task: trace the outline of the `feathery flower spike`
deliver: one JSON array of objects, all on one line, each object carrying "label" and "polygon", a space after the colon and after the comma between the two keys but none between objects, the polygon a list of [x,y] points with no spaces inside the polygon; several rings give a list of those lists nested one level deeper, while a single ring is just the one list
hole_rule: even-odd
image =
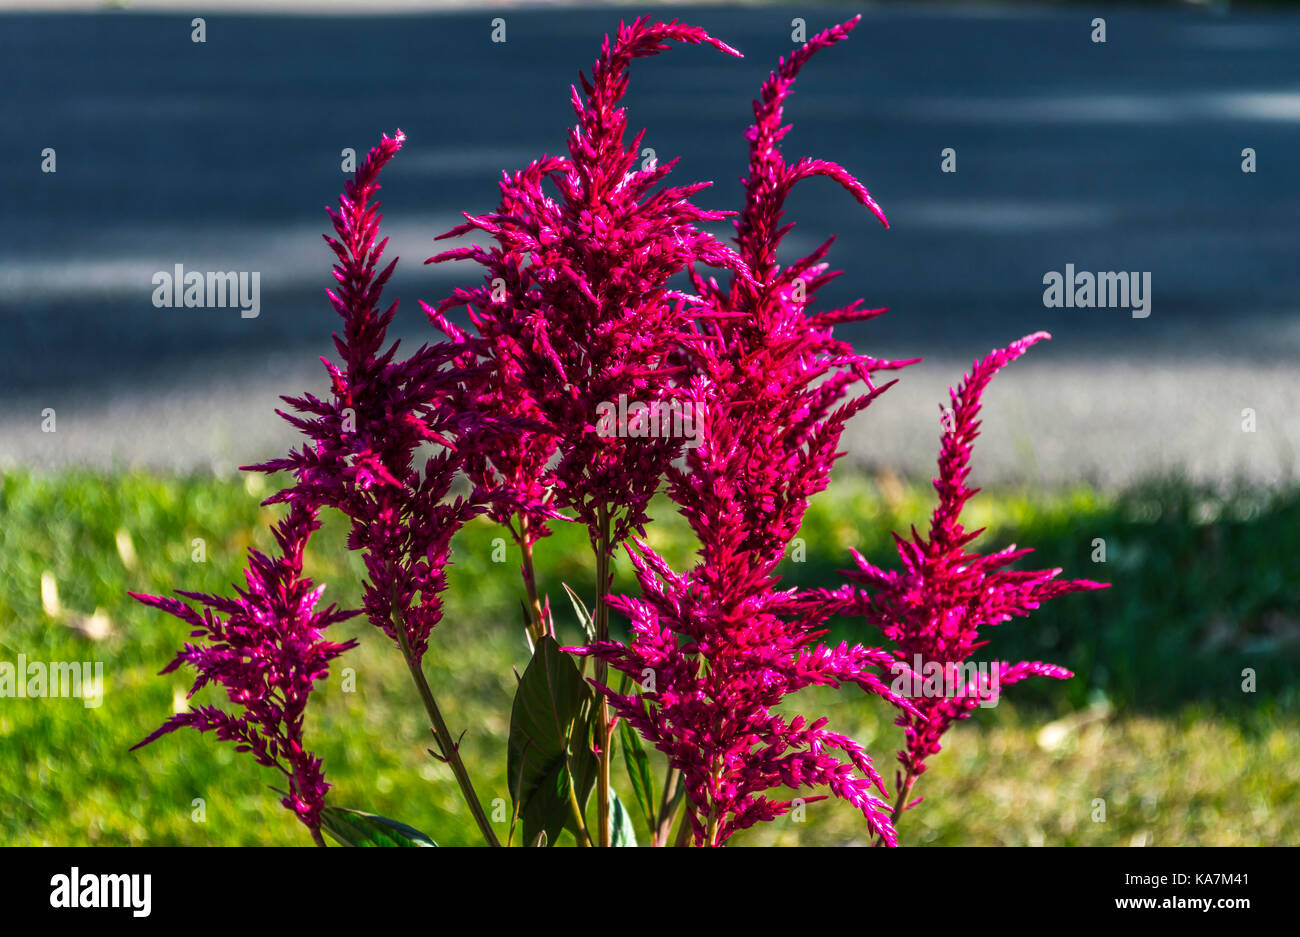
[{"label": "feathery flower spike", "polygon": [[924,671],[943,675],[922,682],[924,691],[911,694],[917,712],[901,714],[897,722],[905,730],[905,747],[897,754],[902,767],[898,781],[900,792],[894,815],[920,802],[906,801],[913,783],[926,769],[926,760],[941,750],[941,737],[955,720],[968,718],[979,705],[997,701],[1002,687],[1035,675],[1066,679],[1073,675],[1063,668],[1041,662],[999,663],[968,678],[971,668],[961,668],[982,644],[980,630],[1028,614],[1047,600],[1062,595],[1107,587],[1089,580],[1058,580],[1061,570],[1019,571],[1007,568],[1032,551],[1011,546],[991,555],[972,554],[965,549],[983,530],[967,531],[960,521],[961,510],[978,489],[968,488],[971,455],[978,432],[982,395],[995,373],[1049,334],[1040,331],[995,351],[976,363],[957,388],[951,389],[934,486],[938,495],[927,538],[913,529],[910,541],[895,535],[902,566],[898,571],[883,571],[854,551],[858,570],[844,575],[867,588],[859,591],[850,586],[804,595],[800,602],[820,605],[823,611],[863,616],[896,646],[894,673],[920,662]]},{"label": "feathery flower spike", "polygon": [[237,599],[187,592],[178,593],[197,604],[191,605],[176,599],[131,593],[136,600],[174,615],[193,627],[191,637],[202,640],[187,644],[160,673],[167,674],[186,664],[198,673],[189,697],[210,683],[221,687],[241,712],[236,715],[215,706],[192,705],[187,712],[175,714],[132,750],[183,727],[214,732],[219,740],[237,742],[237,751],[249,751],[260,764],[279,770],[288,779],[289,791],[281,804],[293,811],[319,841],[320,815],[328,786],[320,759],[303,746],[304,711],[315,682],[328,676],[330,661],[357,644],[351,640],[340,644],[326,640],[322,634],[328,626],[358,614],[333,607],[316,610],[325,586],[316,587],[302,573],[303,547],[319,524],[313,511],[295,504],[274,531],[280,554],[272,557],[250,549],[245,588],[236,587]]},{"label": "feathery flower spike", "polygon": [[[722,845],[736,832],[791,811],[796,801],[770,799],[765,793],[777,787],[824,789],[859,808],[873,833],[893,840],[883,784],[861,745],[827,727],[827,719],[784,718],[773,710],[791,694],[810,686],[851,684],[907,708],[875,675],[892,657],[881,649],[820,645],[821,619],[790,604],[791,594],[775,590],[775,569],[801,521],[808,497],[826,487],[844,422],[886,388],[873,385],[871,372],[903,366],[859,355],[831,336],[831,322],[872,315],[855,307],[819,317],[805,312],[817,289],[831,278],[820,261],[828,244],[783,271],[774,262],[784,201],[795,181],[817,171],[839,176],[864,205],[880,213],[860,183],[831,164],[806,160],[787,167],[779,151],[781,105],[797,72],[814,51],[840,41],[857,21],[821,33],[772,72],[755,107],[756,123],[749,133],[751,159],[745,208],[736,222],[740,252],[750,275],[735,274],[726,292],[696,275],[698,324],[690,336],[691,399],[703,413],[695,447],[686,452],[686,469],[669,469],[670,493],[700,540],[699,562],[689,574],[677,574],[641,540],[630,551],[642,594],[610,602],[631,620],[630,643],[605,641],[580,649],[627,675],[640,690],[625,694],[598,684],[618,715],[661,751],[684,778],[690,828],[698,845]],[[840,404],[852,384],[865,383],[866,393]]]}]

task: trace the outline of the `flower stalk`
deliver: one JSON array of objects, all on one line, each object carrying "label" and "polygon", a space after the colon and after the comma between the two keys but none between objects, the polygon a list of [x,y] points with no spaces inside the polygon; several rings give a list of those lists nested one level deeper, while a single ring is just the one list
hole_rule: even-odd
[{"label": "flower stalk", "polygon": [[403,623],[396,622],[395,632],[398,636],[401,651],[430,721],[431,730],[439,747],[436,757],[450,767],[467,805],[487,844],[494,847],[501,845],[491,824],[483,809],[459,750],[459,741],[453,737],[437,704],[423,671],[422,663],[414,655],[406,637],[407,629]]}]

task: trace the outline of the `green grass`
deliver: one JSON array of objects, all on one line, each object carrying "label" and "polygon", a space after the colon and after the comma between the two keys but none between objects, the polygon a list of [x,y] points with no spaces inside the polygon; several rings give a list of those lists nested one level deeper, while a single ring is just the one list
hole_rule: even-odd
[{"label": "green grass", "polygon": [[[982,550],[1015,542],[1039,548],[1030,561],[1113,583],[1109,591],[1055,600],[1034,616],[993,629],[990,655],[1055,661],[1077,671],[1074,681],[1017,684],[1004,703],[955,728],[916,789],[927,801],[900,824],[904,843],[1250,844],[1300,842],[1300,492],[1215,494],[1165,481],[1113,496],[1082,489],[1048,493],[989,492],[972,502],[969,522],[988,525]],[[50,476],[0,475],[0,661],[103,661],[107,692],[98,709],[70,699],[0,699],[0,844],[305,844],[305,830],[275,802],[273,775],[210,737],[180,732],[134,754],[127,750],[171,713],[189,686],[190,674],[155,675],[187,637],[181,622],[129,600],[126,590],[163,593],[178,589],[225,592],[239,576],[247,546],[269,546],[267,526],[279,513],[261,507],[257,481],[70,473]],[[363,646],[339,661],[309,715],[308,736],[327,764],[332,802],[391,815],[449,843],[477,843],[477,833],[447,769],[429,757],[427,727],[399,655],[362,621],[338,628]],[[504,779],[505,737],[515,676],[529,656],[519,625],[518,555],[511,544],[504,563],[493,563],[495,528],[472,524],[457,539],[446,615],[425,668],[487,804],[509,802]],[[923,523],[932,502],[928,487],[889,480],[843,479],[812,506],[801,536],[806,556],[783,567],[786,585],[831,584],[855,545],[877,562],[893,564],[889,530]],[[890,777],[899,735],[887,710],[859,694],[816,690],[792,701],[863,741]],[[552,597],[565,639],[577,640],[577,626],[559,583],[590,595],[593,575],[584,532],[567,525],[539,549],[539,580]],[[787,818],[736,838],[751,844],[861,843],[861,819],[828,800],[807,806],[806,823]],[[331,520],[310,556],[308,570],[343,605],[357,604],[361,566],[342,546],[342,526]],[[680,569],[694,550],[688,533],[668,506],[650,538]],[[833,637],[872,641],[854,622],[843,622]],[[58,609],[42,602],[42,578],[57,585]],[[617,587],[633,589],[628,562],[618,560]],[[1256,693],[1241,692],[1244,668],[1255,671]],[[1106,563],[1092,562],[1096,537],[1106,541]],[[344,692],[345,667],[354,670],[355,692]],[[193,559],[200,538],[207,557]]]}]

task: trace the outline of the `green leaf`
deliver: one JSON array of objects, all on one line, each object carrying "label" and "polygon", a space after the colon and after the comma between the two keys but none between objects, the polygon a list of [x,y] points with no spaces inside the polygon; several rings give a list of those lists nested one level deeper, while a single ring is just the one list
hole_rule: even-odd
[{"label": "green leaf", "polygon": [[521,598],[520,603],[522,625],[522,629],[528,648],[530,656],[535,652],[535,649],[531,634],[531,620],[525,603]]},{"label": "green leaf", "polygon": [[611,831],[610,842],[612,847],[634,847],[638,845],[630,816],[616,792],[611,789],[610,814],[610,825]]},{"label": "green leaf", "polygon": [[595,781],[598,763],[586,741],[596,696],[571,659],[549,635],[537,641],[536,650],[518,685],[512,709],[508,748],[507,775],[516,810],[523,827],[523,841],[531,843],[544,831],[547,843],[556,843],[559,833],[567,827],[577,833],[573,807],[575,796],[580,809],[584,808]]},{"label": "green leaf", "polygon": [[430,837],[415,828],[385,817],[352,809],[326,806],[322,813],[322,828],[344,846],[369,847],[433,847],[437,845]]},{"label": "green leaf", "polygon": [[624,720],[620,720],[618,733],[622,746],[626,769],[634,790],[634,799],[649,829],[654,829],[656,825],[654,784],[651,774],[648,758],[639,734]]},{"label": "green leaf", "polygon": [[585,605],[580,598],[566,583],[561,583],[570,599],[579,622],[588,638],[589,643],[594,643],[596,639],[596,631],[593,619]]}]

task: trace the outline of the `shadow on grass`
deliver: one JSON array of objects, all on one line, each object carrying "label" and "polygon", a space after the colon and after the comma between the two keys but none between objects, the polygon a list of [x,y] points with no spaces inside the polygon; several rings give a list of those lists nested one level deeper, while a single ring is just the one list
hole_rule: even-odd
[{"label": "shadow on grass", "polygon": [[[1014,688],[1017,703],[1083,706],[1103,695],[1116,707],[1161,713],[1195,704],[1231,711],[1297,703],[1300,683],[1300,491],[1211,490],[1164,478],[1113,496],[1082,489],[1044,495],[991,490],[976,497],[968,508],[968,526],[988,528],[973,548],[986,553],[1013,543],[1035,549],[1017,568],[1063,568],[1062,576],[1110,582],[1108,590],[1057,598],[1030,615],[987,630],[983,658],[1045,660],[1071,668],[1078,677],[1067,682],[1029,681]],[[848,482],[812,501],[796,547],[781,566],[782,586],[806,588],[843,584],[837,570],[853,567],[849,548],[857,548],[876,565],[895,569],[899,563],[889,531],[926,523],[933,499],[926,487],[885,480]],[[585,532],[569,526],[538,546],[538,580],[556,603],[557,620],[572,626],[572,640],[579,638],[559,582],[593,589]],[[668,503],[659,503],[649,541],[680,570],[692,562],[693,538]],[[878,634],[860,619],[840,619],[826,639],[878,644]],[[493,532],[471,527],[460,536],[461,555],[486,555]],[[616,565],[616,590],[637,591],[629,562]],[[1253,673],[1255,691],[1242,690]]]}]

